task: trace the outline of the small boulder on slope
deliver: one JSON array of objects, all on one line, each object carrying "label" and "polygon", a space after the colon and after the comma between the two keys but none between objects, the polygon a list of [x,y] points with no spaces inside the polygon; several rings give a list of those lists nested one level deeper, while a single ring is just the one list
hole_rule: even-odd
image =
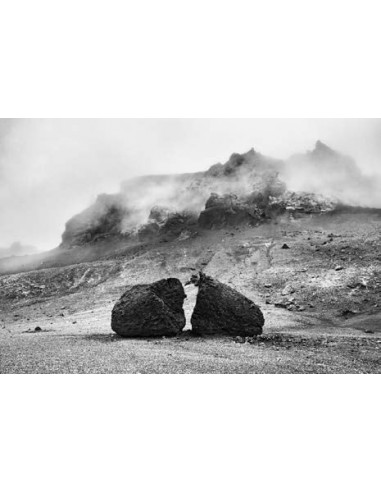
[{"label": "small boulder on slope", "polygon": [[176,278],[168,278],[149,284],[141,284],[130,287],[115,304],[112,313],[111,324],[112,330],[123,337],[141,337],[174,336],[180,333],[184,327],[186,323],[183,307],[183,301],[186,296],[181,282]]},{"label": "small boulder on slope", "polygon": [[255,336],[261,334],[264,323],[264,317],[259,307],[252,301],[234,289],[200,272],[198,278],[192,276],[192,282],[199,287],[196,304],[191,318],[192,332],[197,335],[223,334],[237,336]]}]

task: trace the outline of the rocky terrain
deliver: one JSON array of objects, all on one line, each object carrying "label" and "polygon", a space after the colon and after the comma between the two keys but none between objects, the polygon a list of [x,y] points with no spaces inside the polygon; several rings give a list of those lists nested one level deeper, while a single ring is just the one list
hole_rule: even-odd
[{"label": "rocky terrain", "polygon": [[[103,195],[88,209],[68,221],[59,248],[43,254],[0,260],[0,372],[381,372],[381,211],[370,199],[367,208],[357,201],[363,188],[372,189],[367,177],[362,176],[354,162],[318,142],[313,151],[284,162],[267,158],[252,150],[244,155],[234,154],[227,163],[214,165],[207,172],[177,176],[147,177],[125,183],[118,195]],[[111,312],[114,305],[127,288],[138,284],[155,282],[168,277],[178,278],[185,287],[186,330],[173,339],[122,340],[111,331]],[[197,288],[187,281],[200,271],[235,289],[261,308],[265,319],[263,334],[257,337],[209,335],[200,338],[192,336],[190,320],[196,301]],[[301,160],[307,167],[320,166],[320,171],[327,174],[336,165],[329,192],[297,191],[290,188],[288,174],[293,166],[301,166]],[[344,174],[347,178],[344,191],[338,177]],[[349,183],[354,200],[347,200]]]}]

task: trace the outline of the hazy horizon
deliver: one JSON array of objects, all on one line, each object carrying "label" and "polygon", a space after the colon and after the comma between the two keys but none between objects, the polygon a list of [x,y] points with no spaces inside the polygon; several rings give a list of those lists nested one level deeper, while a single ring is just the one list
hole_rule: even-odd
[{"label": "hazy horizon", "polygon": [[51,249],[59,244],[66,220],[92,203],[98,194],[117,192],[122,181],[139,175],[204,171],[217,162],[226,162],[232,153],[243,153],[252,148],[271,157],[286,159],[293,154],[312,150],[318,139],[337,150],[354,158],[362,171],[367,174],[381,174],[381,120],[375,119],[112,119],[20,119],[12,120],[2,119],[0,125],[0,247],[7,247],[15,242],[32,245],[41,250]]}]

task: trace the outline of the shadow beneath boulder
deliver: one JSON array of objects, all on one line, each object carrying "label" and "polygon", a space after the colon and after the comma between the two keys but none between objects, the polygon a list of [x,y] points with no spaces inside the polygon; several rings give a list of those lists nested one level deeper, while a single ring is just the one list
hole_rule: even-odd
[{"label": "shadow beneath boulder", "polygon": [[124,338],[114,333],[97,333],[99,334],[94,334],[84,335],[80,337],[84,340],[91,341],[97,341],[103,343],[109,343],[121,341],[125,340]]},{"label": "shadow beneath boulder", "polygon": [[[80,336],[81,339],[89,341],[98,341],[102,343],[122,342],[122,341],[126,343],[134,341],[139,342],[153,342],[171,340],[182,340],[196,337],[189,335],[190,331],[186,331],[174,336],[144,336],[126,337],[119,335],[115,333],[107,333],[92,334]],[[75,338],[79,338],[76,335]]]}]

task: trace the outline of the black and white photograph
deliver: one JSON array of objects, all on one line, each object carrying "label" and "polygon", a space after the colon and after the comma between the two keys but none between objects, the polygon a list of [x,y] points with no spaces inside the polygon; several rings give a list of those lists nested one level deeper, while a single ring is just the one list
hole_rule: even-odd
[{"label": "black and white photograph", "polygon": [[0,490],[6,492],[379,492],[381,336],[381,133],[380,4],[374,0],[149,0],[0,0]]},{"label": "black and white photograph", "polygon": [[381,360],[381,120],[193,119],[55,119],[6,120],[1,120],[1,244],[0,275],[1,315],[1,373],[380,373]]}]

